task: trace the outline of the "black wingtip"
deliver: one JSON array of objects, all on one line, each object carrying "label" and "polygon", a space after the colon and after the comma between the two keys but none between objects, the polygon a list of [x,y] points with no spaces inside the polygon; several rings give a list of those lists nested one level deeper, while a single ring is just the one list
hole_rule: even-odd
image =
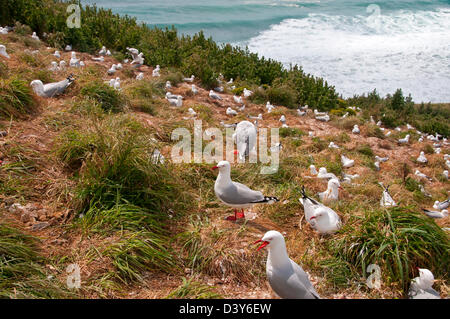
[{"label": "black wingtip", "polygon": [[276,197],[273,197],[265,196],[263,200],[254,202],[252,203],[267,203],[271,204],[272,203],[281,201]]}]

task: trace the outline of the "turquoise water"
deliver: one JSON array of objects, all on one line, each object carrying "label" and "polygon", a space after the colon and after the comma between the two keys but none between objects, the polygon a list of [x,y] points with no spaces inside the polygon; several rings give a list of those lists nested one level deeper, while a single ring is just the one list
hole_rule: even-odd
[{"label": "turquoise water", "polygon": [[285,0],[194,0],[190,1],[174,0],[134,0],[81,0],[85,4],[96,4],[101,7],[111,8],[114,12],[134,16],[140,21],[160,27],[174,25],[181,33],[192,34],[202,30],[219,42],[228,42],[237,45],[248,46],[250,50],[282,62],[287,66],[292,63],[301,65],[306,72],[323,77],[346,97],[370,91],[376,88],[382,94],[392,93],[397,88],[402,88],[406,94],[411,93],[415,101],[450,102],[450,0],[443,1],[425,0],[420,1],[404,0],[391,1],[347,0],[315,0],[307,1]]}]

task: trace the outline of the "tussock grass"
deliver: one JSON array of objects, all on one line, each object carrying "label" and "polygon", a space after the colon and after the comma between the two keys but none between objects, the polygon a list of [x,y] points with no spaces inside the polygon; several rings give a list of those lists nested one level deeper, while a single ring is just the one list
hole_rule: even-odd
[{"label": "tussock grass", "polygon": [[92,99],[98,102],[100,106],[104,111],[108,112],[110,111],[114,113],[120,112],[124,109],[126,102],[124,98],[118,91],[106,84],[100,81],[94,81],[85,85],[80,91],[81,95]]},{"label": "tussock grass", "polygon": [[37,239],[28,235],[26,235],[15,229],[0,222],[0,298],[66,298],[72,295],[68,291],[63,289],[55,279],[50,279],[43,266],[44,260],[37,252]]},{"label": "tussock grass", "polygon": [[215,292],[215,287],[212,287],[193,280],[193,278],[189,279],[189,280],[184,277],[182,277],[183,283],[176,289],[169,294],[165,299],[222,299],[223,297],[219,294]]},{"label": "tussock grass", "polygon": [[0,118],[10,119],[12,117],[18,118],[22,118],[36,110],[37,104],[33,98],[31,89],[29,85],[24,81],[17,78],[10,79],[0,79]]},{"label": "tussock grass", "polygon": [[436,276],[448,277],[448,268],[441,266],[450,262],[449,257],[450,244],[447,234],[431,219],[411,209],[403,207],[398,207],[383,211],[377,210],[366,212],[365,216],[358,221],[359,227],[355,227],[354,223],[348,223],[341,229],[339,238],[335,241],[334,246],[336,256],[357,267],[361,267],[362,273],[371,263],[381,266],[383,279],[389,283],[398,282],[405,292],[413,274],[413,270],[417,267],[430,269]]}]

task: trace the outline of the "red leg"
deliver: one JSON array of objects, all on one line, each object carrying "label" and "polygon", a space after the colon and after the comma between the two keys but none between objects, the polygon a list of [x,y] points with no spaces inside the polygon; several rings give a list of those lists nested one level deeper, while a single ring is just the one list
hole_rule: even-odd
[{"label": "red leg", "polygon": [[235,208],[234,212],[234,216],[228,216],[226,219],[226,220],[231,221],[236,221],[237,217],[236,214],[237,216],[237,211]]},{"label": "red leg", "polygon": [[240,218],[245,218],[245,216],[244,209],[241,209],[241,212],[237,213],[237,216],[235,217]]}]

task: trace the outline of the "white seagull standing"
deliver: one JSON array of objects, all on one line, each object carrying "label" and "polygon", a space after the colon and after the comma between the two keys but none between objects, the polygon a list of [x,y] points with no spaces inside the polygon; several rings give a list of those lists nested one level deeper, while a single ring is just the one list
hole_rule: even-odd
[{"label": "white seagull standing", "polygon": [[72,67],[80,67],[80,59],[77,59],[76,54],[76,52],[72,52],[71,54],[71,58],[69,64]]},{"label": "white seagull standing", "polygon": [[339,180],[335,179],[330,179],[328,182],[327,190],[323,192],[318,193],[319,198],[322,203],[328,203],[336,201],[339,199],[339,190],[342,190]]},{"label": "white seagull standing", "polygon": [[198,94],[198,90],[194,84],[193,85],[192,83],[191,90],[194,95]]},{"label": "white seagull standing", "polygon": [[410,134],[406,135],[406,137],[402,139],[399,139],[398,142],[400,144],[405,144],[409,143],[409,141],[410,135],[408,135]]},{"label": "white seagull standing", "polygon": [[417,162],[425,164],[428,162],[427,158],[425,157],[425,153],[422,151],[421,150],[419,157],[417,158]]},{"label": "white seagull standing", "polygon": [[261,239],[254,243],[262,243],[258,249],[258,251],[265,247],[268,251],[266,266],[266,272],[269,283],[274,292],[280,297],[284,299],[320,299],[320,297],[309,280],[308,274],[300,266],[290,259],[287,253],[284,237],[278,231],[268,231]]},{"label": "white seagull standing", "polygon": [[253,93],[253,92],[245,88],[244,87],[243,93],[246,98],[251,96]]},{"label": "white seagull standing", "polygon": [[234,94],[233,98],[235,102],[235,103],[239,104],[243,104],[243,100],[242,97],[238,97],[235,95]]},{"label": "white seagull standing", "polygon": [[[234,216],[227,217],[227,220],[235,221],[238,218],[245,218],[244,209],[252,206],[256,204],[263,204],[276,202],[280,201],[275,197],[269,197],[265,196],[259,191],[255,191],[240,183],[232,181],[230,175],[231,169],[229,161],[221,161],[211,169],[218,169],[219,173],[216,180],[214,188],[215,193],[218,199],[224,203],[225,205],[233,207],[235,212]],[[242,209],[240,213],[236,212],[238,208]]]},{"label": "white seagull standing", "polygon": [[141,72],[137,74],[139,75],[136,76],[136,80],[138,80],[139,81],[144,79],[144,74],[145,73]]},{"label": "white seagull standing", "polygon": [[40,39],[37,35],[36,32],[33,32],[32,36],[31,36],[34,40],[39,41],[40,41]]},{"label": "white seagull standing", "polygon": [[350,159],[343,155],[341,155],[341,161],[344,168],[350,168],[350,167],[354,166],[355,161]]},{"label": "white seagull standing", "polygon": [[358,126],[358,125],[355,124],[352,131],[353,134],[360,134],[360,130]]},{"label": "white seagull standing", "polygon": [[383,207],[393,207],[397,206],[395,202],[389,192],[389,188],[390,186],[385,187],[382,183],[378,183],[383,187],[383,192],[382,197],[380,201],[380,206]]},{"label": "white seagull standing", "polygon": [[237,125],[234,133],[232,137],[235,142],[236,142],[237,146],[237,151],[238,155],[241,160],[245,159],[245,157],[250,155],[250,152],[253,152],[255,149],[257,141],[257,130],[254,124],[248,121],[240,121]]}]

